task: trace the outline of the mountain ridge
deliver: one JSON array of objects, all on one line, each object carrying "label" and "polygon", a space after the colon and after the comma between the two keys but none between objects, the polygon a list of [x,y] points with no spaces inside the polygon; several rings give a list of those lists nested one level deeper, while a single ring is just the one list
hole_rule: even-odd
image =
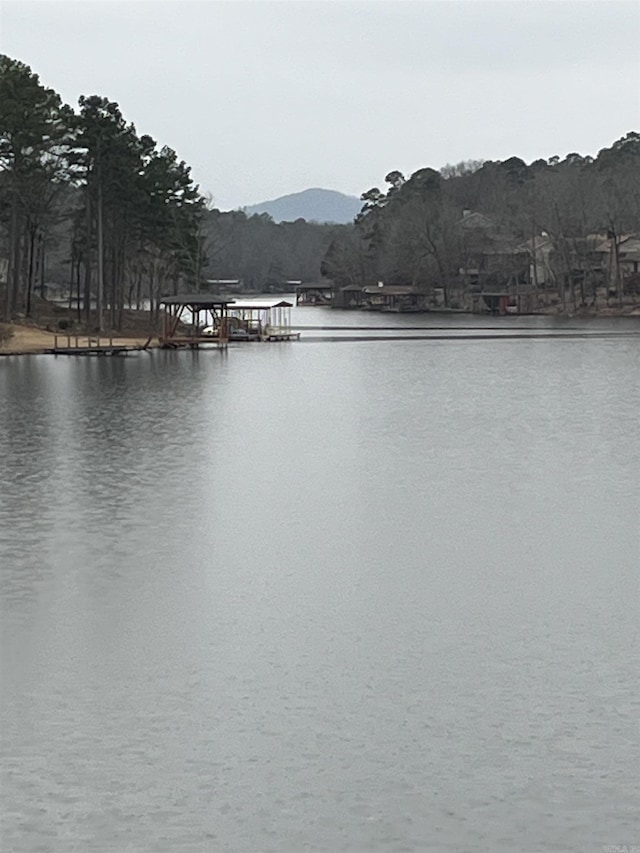
[{"label": "mountain ridge", "polygon": [[276,222],[293,221],[300,219],[304,219],[309,222],[345,224],[353,221],[354,217],[361,211],[362,203],[357,197],[348,195],[335,190],[314,187],[241,208],[248,216],[265,213],[271,216]]}]

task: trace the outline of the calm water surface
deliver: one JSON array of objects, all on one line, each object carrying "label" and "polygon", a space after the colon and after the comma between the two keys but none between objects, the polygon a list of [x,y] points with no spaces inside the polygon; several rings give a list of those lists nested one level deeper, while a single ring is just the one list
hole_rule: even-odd
[{"label": "calm water surface", "polygon": [[[38,357],[0,360],[0,556],[2,595],[2,766],[0,848],[8,853],[120,851],[456,851],[602,851],[603,845],[640,845],[637,680],[640,506],[640,347],[637,337],[587,340],[314,342],[285,345],[235,345],[222,352],[142,354],[123,360]],[[328,312],[298,311],[300,322],[327,322]]]}]

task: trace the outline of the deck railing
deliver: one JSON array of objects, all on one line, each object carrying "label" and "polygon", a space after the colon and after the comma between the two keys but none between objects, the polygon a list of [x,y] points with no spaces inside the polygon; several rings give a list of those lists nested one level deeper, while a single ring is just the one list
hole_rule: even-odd
[{"label": "deck railing", "polygon": [[73,349],[88,349],[106,347],[113,348],[113,335],[106,336],[96,335],[60,334],[56,333],[54,337],[54,345],[56,349],[62,348]]}]

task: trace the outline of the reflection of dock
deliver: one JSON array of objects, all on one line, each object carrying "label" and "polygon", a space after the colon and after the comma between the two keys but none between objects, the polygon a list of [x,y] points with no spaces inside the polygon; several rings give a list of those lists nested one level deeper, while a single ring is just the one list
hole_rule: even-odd
[{"label": "reflection of dock", "polygon": [[126,355],[130,353],[147,350],[151,343],[151,337],[144,343],[128,343],[124,340],[115,339],[111,336],[56,335],[54,339],[54,345],[44,350],[44,354],[65,355],[106,356],[115,356]]}]

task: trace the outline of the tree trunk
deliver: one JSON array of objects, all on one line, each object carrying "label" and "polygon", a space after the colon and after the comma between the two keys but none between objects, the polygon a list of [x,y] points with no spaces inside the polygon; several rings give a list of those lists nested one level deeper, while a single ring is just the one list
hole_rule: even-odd
[{"label": "tree trunk", "polygon": [[86,198],[86,241],[84,257],[85,274],[84,279],[84,311],[87,333],[90,333],[91,315],[91,283],[92,275],[91,252],[92,224],[92,215],[90,198],[90,194],[87,187]]},{"label": "tree trunk", "polygon": [[98,185],[97,216],[97,250],[98,254],[97,263],[97,295],[96,300],[97,322],[98,332],[102,332],[103,322],[104,275],[104,245],[103,222],[103,210],[102,183],[101,176],[99,176]]},{"label": "tree trunk", "polygon": [[34,258],[36,235],[36,230],[30,226],[29,233],[28,260],[27,287],[26,304],[25,313],[27,317],[31,317],[32,296],[34,273]]},{"label": "tree trunk", "polygon": [[41,235],[40,248],[40,261],[39,265],[40,285],[40,291],[42,297],[45,291],[46,265],[46,258],[45,239]]},{"label": "tree trunk", "polygon": [[81,265],[81,260],[79,256],[75,262],[76,290],[76,310],[77,322],[81,323],[81,275],[80,271]]},{"label": "tree trunk", "polygon": [[68,307],[69,317],[72,317],[73,305],[74,282],[75,264],[75,259],[73,249],[72,250],[70,262],[69,281],[69,292]]},{"label": "tree trunk", "polygon": [[17,282],[17,290],[14,296],[15,302],[15,308],[24,313],[26,302],[26,294],[28,278],[29,256],[29,234],[26,226],[20,240],[19,274]]},{"label": "tree trunk", "polygon": [[116,256],[116,287],[114,311],[114,318],[116,327],[118,331],[122,330],[123,319],[125,303],[125,254],[124,241],[122,240]]},{"label": "tree trunk", "polygon": [[623,303],[622,284],[620,267],[619,262],[619,247],[617,235],[614,233],[613,245],[615,265],[615,282],[618,301],[618,305],[621,309]]},{"label": "tree trunk", "polygon": [[533,271],[534,294],[536,310],[538,309],[540,303],[538,269],[538,261],[536,245],[536,234],[534,228],[532,235],[532,255],[533,261],[532,265]]},{"label": "tree trunk", "polygon": [[155,262],[152,262],[151,268],[149,274],[149,331],[152,332],[154,328],[154,300],[155,278]]},{"label": "tree trunk", "polygon": [[18,276],[19,241],[18,229],[19,217],[17,192],[13,191],[12,195],[11,214],[9,236],[9,245],[6,293],[5,317],[8,322],[11,318],[13,313],[15,302],[15,295],[17,288],[16,280]]},{"label": "tree trunk", "polygon": [[[42,231],[38,231],[36,243],[34,279],[34,293],[39,286],[40,299],[43,299],[45,295],[44,274],[45,252],[44,250],[45,244],[44,236]],[[37,319],[38,313],[36,309],[33,316]]]}]

